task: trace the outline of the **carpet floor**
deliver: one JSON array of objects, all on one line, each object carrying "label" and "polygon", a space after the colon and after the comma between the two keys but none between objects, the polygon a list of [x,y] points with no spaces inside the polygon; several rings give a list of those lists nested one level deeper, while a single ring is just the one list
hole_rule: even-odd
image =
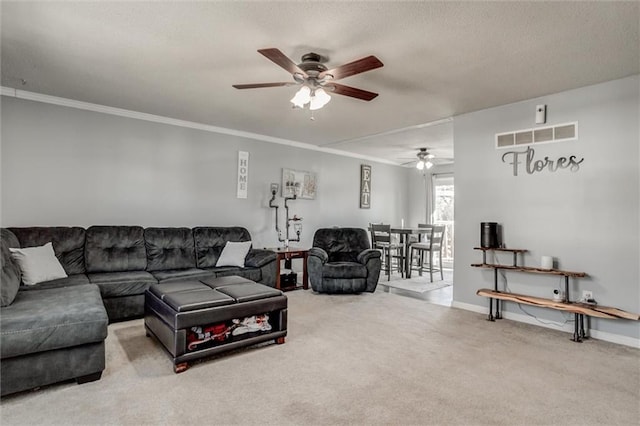
[{"label": "carpet floor", "polygon": [[207,424],[407,424],[512,425],[516,424],[635,425],[640,422],[640,350],[591,339],[581,344],[571,342],[567,333],[505,320],[489,323],[481,314],[430,304],[418,299],[381,291],[364,295],[330,296],[300,290],[289,292],[289,333],[285,345],[266,344],[240,350],[193,364],[185,373],[173,374],[171,360],[156,341],[146,337],[142,319],[110,325],[106,345],[107,367],[101,380],[86,384],[64,383],[3,398],[0,404],[0,420],[3,425],[89,424],[154,425]]}]

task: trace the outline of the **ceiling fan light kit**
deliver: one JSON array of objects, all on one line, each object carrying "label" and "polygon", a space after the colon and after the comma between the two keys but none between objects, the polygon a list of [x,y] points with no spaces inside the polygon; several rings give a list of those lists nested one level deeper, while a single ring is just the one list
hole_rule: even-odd
[{"label": "ceiling fan light kit", "polygon": [[294,96],[290,101],[294,106],[294,107],[303,108],[305,104],[309,103],[311,99],[311,90],[308,86],[303,86]]},{"label": "ceiling fan light kit", "polygon": [[321,108],[325,105],[331,100],[331,96],[328,95],[324,89],[320,88],[315,90],[310,99],[309,108],[311,110],[316,110]]},{"label": "ceiling fan light kit", "polygon": [[290,101],[296,108],[303,108],[307,104],[309,104],[309,110],[316,110],[321,108],[327,104],[332,99],[323,88],[311,89],[305,85],[298,91]]},{"label": "ceiling fan light kit", "polygon": [[416,164],[416,168],[419,170],[423,170],[424,168],[429,169],[433,166],[433,163],[431,161],[427,160],[419,160]]},{"label": "ceiling fan light kit", "polygon": [[290,73],[295,83],[286,82],[247,84],[237,84],[232,86],[238,89],[245,89],[288,86],[296,84],[303,85],[290,101],[295,108],[304,108],[307,104],[311,111],[322,108],[331,100],[331,96],[327,93],[327,90],[340,95],[347,96],[367,101],[374,99],[378,94],[364,90],[339,84],[333,81],[381,67],[383,63],[374,56],[369,56],[335,68],[329,69],[321,63],[322,57],[315,53],[308,53],[302,56],[301,64],[296,64],[279,50],[275,48],[257,50],[264,56]]},{"label": "ceiling fan light kit", "polygon": [[[415,166],[418,170],[431,169],[434,165],[434,161],[431,160],[436,156],[428,152],[427,148],[420,148],[416,156],[418,159]],[[404,164],[409,164],[408,162]]]}]

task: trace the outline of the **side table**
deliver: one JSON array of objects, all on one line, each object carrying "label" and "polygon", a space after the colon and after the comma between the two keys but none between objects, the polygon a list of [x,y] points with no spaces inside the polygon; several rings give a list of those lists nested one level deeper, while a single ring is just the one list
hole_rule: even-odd
[{"label": "side table", "polygon": [[281,271],[281,260],[289,261],[292,259],[302,259],[303,265],[303,273],[302,288],[306,290],[309,288],[308,282],[307,259],[309,250],[300,248],[290,247],[280,247],[276,248],[266,248],[276,253],[277,259],[275,288],[281,290],[282,290],[280,281]]}]

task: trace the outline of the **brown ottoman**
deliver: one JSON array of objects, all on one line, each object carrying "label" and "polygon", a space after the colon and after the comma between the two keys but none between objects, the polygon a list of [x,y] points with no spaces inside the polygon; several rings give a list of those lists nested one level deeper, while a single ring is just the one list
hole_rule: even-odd
[{"label": "brown ottoman", "polygon": [[188,362],[222,352],[271,340],[277,343],[284,343],[287,332],[287,298],[281,291],[237,276],[216,278],[204,278],[197,280],[156,284],[149,287],[145,294],[145,327],[147,336],[155,336],[173,358],[175,373],[185,371],[188,367]]}]

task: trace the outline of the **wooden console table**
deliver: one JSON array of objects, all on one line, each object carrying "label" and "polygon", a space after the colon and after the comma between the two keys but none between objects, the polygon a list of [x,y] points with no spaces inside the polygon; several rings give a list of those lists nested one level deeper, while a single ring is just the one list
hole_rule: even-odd
[{"label": "wooden console table", "polygon": [[307,262],[309,249],[305,249],[290,247],[286,248],[281,247],[277,248],[268,248],[268,250],[275,252],[277,256],[276,269],[276,277],[275,288],[281,290],[286,290],[291,288],[282,289],[280,280],[281,272],[281,260],[289,261],[293,259],[302,259],[303,265],[303,271],[302,288],[306,290],[308,289],[308,279]]},{"label": "wooden console table", "polygon": [[[474,247],[475,250],[483,250],[483,263],[470,265],[474,267],[494,269],[494,289],[479,289],[476,294],[489,298],[489,321],[502,318],[500,310],[500,301],[507,301],[569,312],[575,314],[575,326],[572,340],[578,342],[587,337],[584,328],[584,315],[609,319],[621,319],[640,320],[640,315],[628,312],[615,308],[603,306],[593,303],[571,302],[569,292],[569,278],[580,278],[588,276],[583,272],[575,272],[552,269],[545,269],[532,267],[518,266],[517,255],[528,251],[523,249],[490,248]],[[500,269],[505,270],[539,274],[563,276],[565,289],[563,300],[556,300],[520,294],[498,291],[498,273]],[[486,251],[513,252],[513,265],[508,265],[486,263]],[[496,307],[495,317],[493,311],[493,302],[494,298]]]}]

